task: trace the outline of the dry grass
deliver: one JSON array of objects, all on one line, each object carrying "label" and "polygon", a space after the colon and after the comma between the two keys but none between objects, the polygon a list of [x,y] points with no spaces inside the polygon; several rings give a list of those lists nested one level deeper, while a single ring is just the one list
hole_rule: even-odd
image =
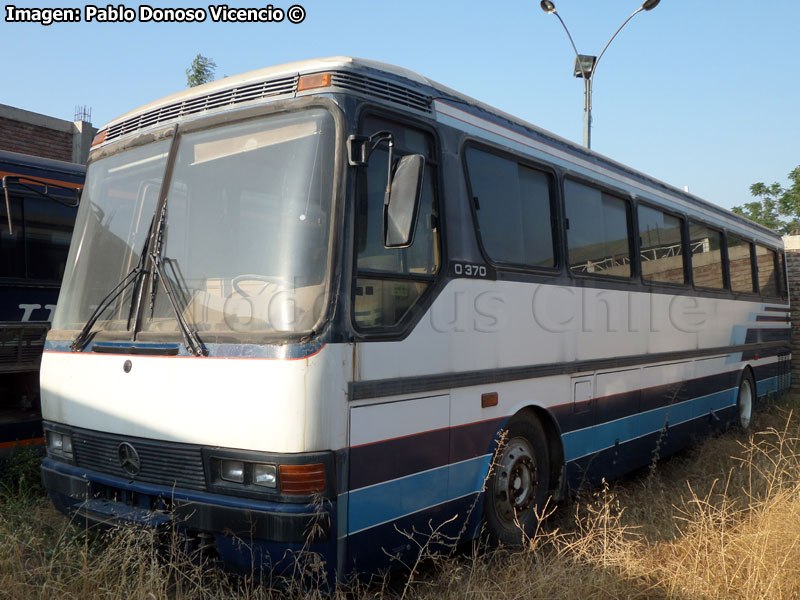
[{"label": "dry grass", "polygon": [[[433,557],[417,565],[414,573],[333,593],[335,598],[526,598],[787,599],[800,597],[800,409],[794,411],[797,398],[766,409],[754,420],[756,435],[728,432],[640,474],[603,487],[555,509],[542,527],[520,550],[489,550],[481,547],[449,557]],[[0,594],[15,598],[296,598],[321,597],[323,593],[298,586],[278,587],[246,577],[230,577],[207,565],[200,564],[178,543],[160,544],[151,531],[121,530],[98,536],[76,530],[51,508],[34,481],[7,476],[0,486]]]}]

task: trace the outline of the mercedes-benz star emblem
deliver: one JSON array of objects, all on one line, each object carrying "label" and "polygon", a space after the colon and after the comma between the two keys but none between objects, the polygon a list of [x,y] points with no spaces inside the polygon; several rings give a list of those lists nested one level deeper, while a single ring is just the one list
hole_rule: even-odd
[{"label": "mercedes-benz star emblem", "polygon": [[123,470],[125,470],[129,475],[134,476],[139,472],[141,465],[140,459],[138,453],[132,445],[126,442],[124,442],[118,445],[118,461]]}]

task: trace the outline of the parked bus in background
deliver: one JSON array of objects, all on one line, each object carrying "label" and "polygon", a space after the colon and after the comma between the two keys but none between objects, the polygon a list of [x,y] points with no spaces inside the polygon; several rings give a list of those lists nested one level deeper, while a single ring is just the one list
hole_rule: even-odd
[{"label": "parked bus in background", "polygon": [[22,445],[40,444],[44,442],[40,415],[38,372],[46,335],[55,309],[60,284],[63,277],[78,202],[85,175],[85,166],[5,151],[0,151],[0,179],[2,186],[0,217],[0,451]]},{"label": "parked bus in background", "polygon": [[645,465],[731,423],[747,428],[758,399],[789,387],[789,309],[781,238],[768,229],[401,68],[360,59],[337,57],[271,67],[206,84],[146,105],[109,123],[97,136],[53,326],[49,332],[42,367],[43,407],[48,448],[42,477],[57,508],[92,522],[171,523],[233,565],[283,569],[295,550],[319,553],[332,576],[377,569],[409,556],[432,530],[465,541],[484,531],[493,539],[512,544],[535,525],[537,508],[571,489]]}]

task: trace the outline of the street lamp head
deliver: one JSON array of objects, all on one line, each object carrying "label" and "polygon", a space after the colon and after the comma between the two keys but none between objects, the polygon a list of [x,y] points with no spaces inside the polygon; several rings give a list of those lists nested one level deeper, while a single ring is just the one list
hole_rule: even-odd
[{"label": "street lamp head", "polygon": [[[540,5],[543,11],[547,13],[547,14],[551,14],[555,12],[556,8],[554,4],[551,0],[541,0]],[[656,0],[656,4],[657,2],[660,0]],[[653,1],[649,0],[647,1]]]},{"label": "street lamp head", "polygon": [[643,3],[641,8],[646,11],[649,11],[653,9],[659,4],[660,0],[645,0]]}]

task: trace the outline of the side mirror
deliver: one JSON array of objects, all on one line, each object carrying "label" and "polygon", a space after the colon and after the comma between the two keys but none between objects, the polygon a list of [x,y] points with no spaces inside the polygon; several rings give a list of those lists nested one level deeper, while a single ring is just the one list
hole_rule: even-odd
[{"label": "side mirror", "polygon": [[387,190],[384,203],[383,225],[384,247],[389,248],[402,248],[410,246],[413,241],[421,197],[425,160],[421,154],[405,155],[399,160]]}]

